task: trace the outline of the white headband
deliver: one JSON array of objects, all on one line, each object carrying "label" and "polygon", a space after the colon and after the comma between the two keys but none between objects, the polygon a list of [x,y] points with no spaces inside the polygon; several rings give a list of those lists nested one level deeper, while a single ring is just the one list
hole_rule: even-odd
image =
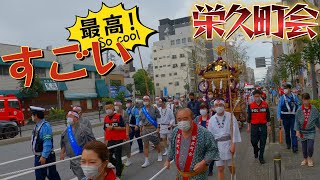
[{"label": "white headband", "polygon": [[79,114],[73,111],[69,111],[68,114],[68,115],[72,115],[78,118],[79,118]]},{"label": "white headband", "polygon": [[225,104],[225,101],[221,99],[218,99],[214,101],[214,105],[215,105],[220,103]]}]

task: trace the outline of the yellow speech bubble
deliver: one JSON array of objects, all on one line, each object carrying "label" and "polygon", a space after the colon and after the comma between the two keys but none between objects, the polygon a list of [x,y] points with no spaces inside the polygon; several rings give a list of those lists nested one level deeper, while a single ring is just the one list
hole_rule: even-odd
[{"label": "yellow speech bubble", "polygon": [[70,32],[69,41],[79,41],[82,50],[88,49],[88,50],[92,48],[92,42],[99,42],[100,44],[101,50],[112,49],[116,51],[119,55],[120,52],[116,45],[117,42],[119,42],[128,50],[133,51],[134,47],[139,45],[144,46],[148,46],[147,41],[149,37],[158,32],[154,30],[145,26],[140,22],[138,14],[138,10],[137,6],[133,7],[134,8],[128,10],[124,9],[124,5],[121,3],[113,7],[109,7],[102,3],[101,9],[97,12],[93,12],[89,10],[87,17],[82,17],[76,16],[76,21],[74,25],[67,28]]}]

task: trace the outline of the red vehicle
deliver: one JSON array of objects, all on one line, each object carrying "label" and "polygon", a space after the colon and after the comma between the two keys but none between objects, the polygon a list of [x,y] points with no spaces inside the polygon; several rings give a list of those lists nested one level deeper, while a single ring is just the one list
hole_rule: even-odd
[{"label": "red vehicle", "polygon": [[18,98],[14,95],[12,94],[8,94],[10,95],[0,95],[0,120],[7,121],[11,121],[16,122],[19,126],[23,126],[24,124],[24,116],[22,108],[21,103]]}]

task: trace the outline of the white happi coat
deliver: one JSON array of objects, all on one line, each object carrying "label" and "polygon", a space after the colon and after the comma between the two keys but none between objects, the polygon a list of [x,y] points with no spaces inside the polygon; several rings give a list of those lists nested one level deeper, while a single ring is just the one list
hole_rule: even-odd
[{"label": "white happi coat", "polygon": [[[168,134],[171,132],[168,130],[168,126],[170,125],[173,125],[175,122],[175,118],[173,114],[173,111],[168,107],[164,109],[161,106],[159,109],[161,117],[161,118],[158,119],[158,124],[160,124],[160,134]],[[164,125],[165,124],[167,125]]]},{"label": "white happi coat", "polygon": [[[226,118],[223,127],[219,128],[219,126],[217,120],[217,118],[219,122],[221,126],[222,126],[223,117],[223,116],[221,117],[216,114],[210,118],[209,122],[208,129],[213,135],[215,139],[218,139],[225,136],[231,136],[231,131],[230,127],[231,119],[231,113],[227,112],[224,112],[224,115]],[[228,141],[217,141],[220,156],[220,160],[228,160],[232,158],[232,155],[230,151],[231,144],[231,140],[226,140]],[[233,118],[233,141],[234,143],[241,142],[241,138],[237,120],[234,115]]]}]

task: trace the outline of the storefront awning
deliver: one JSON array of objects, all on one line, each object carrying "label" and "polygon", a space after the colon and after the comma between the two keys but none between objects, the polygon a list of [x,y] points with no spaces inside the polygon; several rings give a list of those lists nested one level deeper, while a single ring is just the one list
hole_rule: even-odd
[{"label": "storefront awning", "polygon": [[63,91],[68,90],[68,89],[65,82],[57,82],[49,78],[41,78],[40,80],[43,86],[45,91],[59,91],[57,90]]},{"label": "storefront awning", "polygon": [[97,98],[98,94],[97,96],[97,93],[72,93],[64,92],[64,96],[66,100],[73,100],[88,99]]},{"label": "storefront awning", "polygon": [[91,65],[86,65],[78,64],[74,64],[74,70],[78,70],[84,68],[86,68],[87,71],[96,72],[96,67]]},{"label": "storefront awning", "polygon": [[42,68],[50,68],[52,64],[52,62],[50,61],[36,60],[31,61],[33,66],[33,67]]},{"label": "storefront awning", "polygon": [[96,91],[98,95],[98,97],[108,97],[108,87],[106,85],[104,80],[102,79],[98,80],[96,80]]},{"label": "storefront awning", "polygon": [[9,66],[13,64],[15,62],[4,62],[0,56],[0,65],[5,65]]}]

